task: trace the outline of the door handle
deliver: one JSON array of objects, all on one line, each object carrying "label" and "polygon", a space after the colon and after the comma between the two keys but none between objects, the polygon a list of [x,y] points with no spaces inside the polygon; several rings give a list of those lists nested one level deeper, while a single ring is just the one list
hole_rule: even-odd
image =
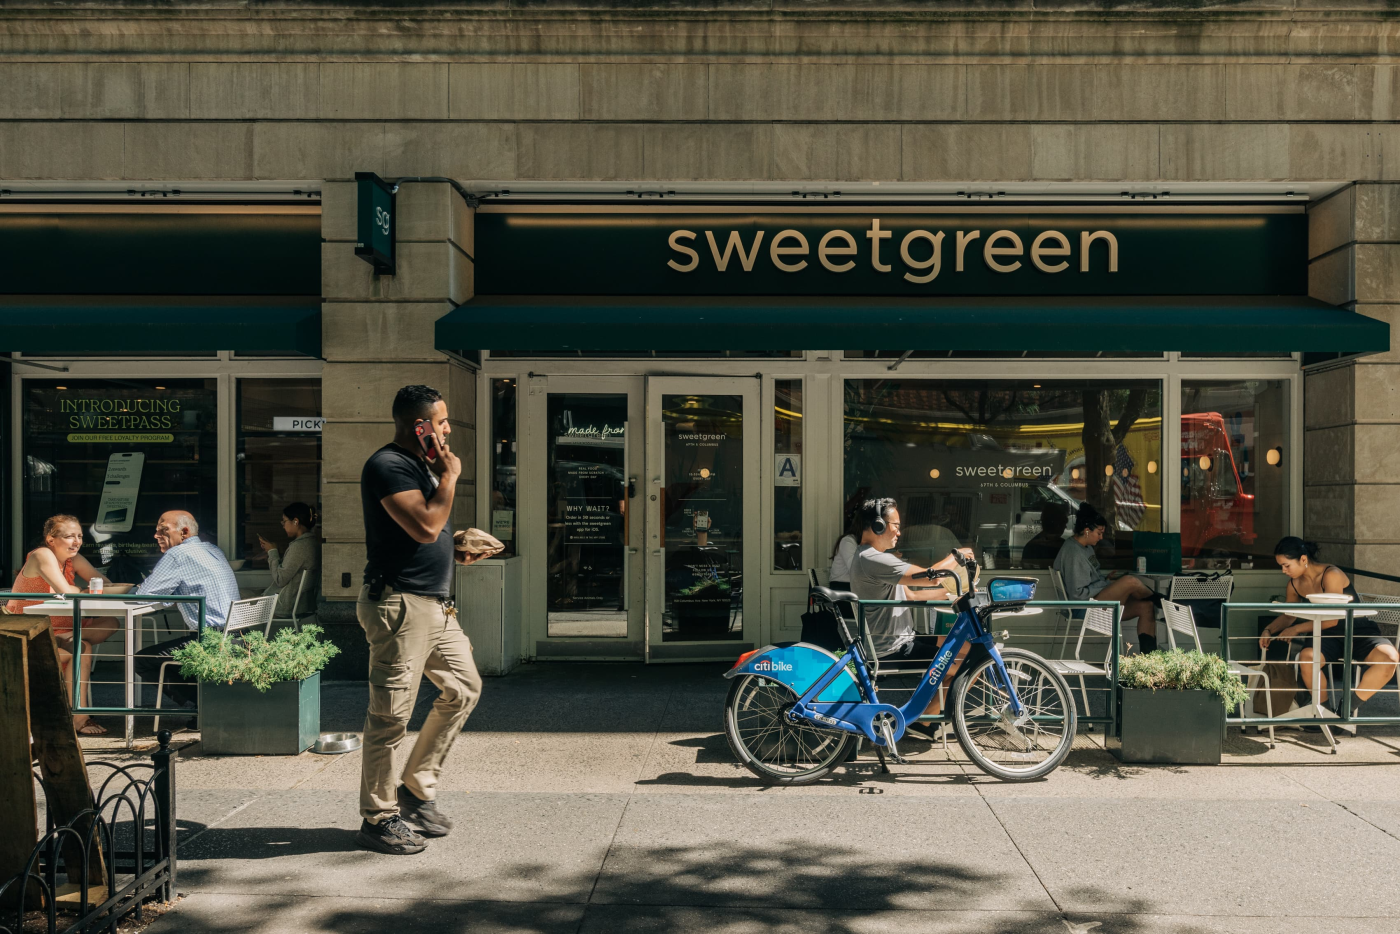
[{"label": "door handle", "polygon": [[664,556],[664,549],[654,549],[652,553],[654,557],[655,556]]},{"label": "door handle", "polygon": [[635,555],[639,553],[639,548],[635,547],[628,547],[625,552],[629,555]]}]

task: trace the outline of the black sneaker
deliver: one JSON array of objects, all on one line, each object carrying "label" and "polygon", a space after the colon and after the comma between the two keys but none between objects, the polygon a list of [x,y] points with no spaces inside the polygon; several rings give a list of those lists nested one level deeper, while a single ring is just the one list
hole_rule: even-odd
[{"label": "black sneaker", "polygon": [[400,816],[395,815],[377,824],[372,824],[366,820],[362,822],[361,828],[356,835],[356,844],[362,848],[392,855],[408,855],[422,852],[427,846],[426,841],[407,824]]},{"label": "black sneaker", "polygon": [[942,738],[942,729],[943,723],[939,721],[922,721],[916,720],[906,725],[906,733],[916,738],[931,742],[940,742]]},{"label": "black sneaker", "polygon": [[453,829],[453,822],[438,809],[434,801],[426,801],[418,798],[404,786],[400,785],[397,792],[397,798],[402,818],[415,826],[425,837],[445,837]]}]

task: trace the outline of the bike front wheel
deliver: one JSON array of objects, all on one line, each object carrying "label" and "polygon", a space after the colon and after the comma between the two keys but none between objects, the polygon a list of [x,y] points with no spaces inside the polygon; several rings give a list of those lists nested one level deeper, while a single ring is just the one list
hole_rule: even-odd
[{"label": "bike front wheel", "polygon": [[1005,781],[1032,781],[1048,774],[1063,762],[1072,747],[1077,725],[1077,716],[1068,684],[1043,658],[1023,649],[1002,649],[1001,655],[1023,709],[1021,718],[1010,713],[1010,696],[993,659],[988,657],[975,666],[958,673],[950,692],[954,728],[963,751],[982,771]]},{"label": "bike front wheel", "polygon": [[745,675],[734,680],[725,703],[725,732],[732,751],[749,770],[769,784],[799,785],[817,781],[845,759],[857,738],[849,733],[819,729],[807,723],[794,724],[787,719],[787,712],[799,698],[787,685],[756,675]]}]

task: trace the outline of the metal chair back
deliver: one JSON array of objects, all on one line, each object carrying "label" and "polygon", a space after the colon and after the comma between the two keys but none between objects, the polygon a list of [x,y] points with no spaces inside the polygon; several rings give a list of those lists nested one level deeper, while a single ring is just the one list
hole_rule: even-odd
[{"label": "metal chair back", "polygon": [[224,631],[227,634],[262,627],[265,635],[269,635],[271,624],[277,601],[277,594],[235,601],[230,606]]},{"label": "metal chair back", "polygon": [[1176,634],[1178,633],[1189,636],[1196,650],[1201,651],[1199,635],[1191,608],[1174,602],[1170,600],[1162,600],[1162,608],[1165,619],[1169,643],[1172,649],[1177,649]]},{"label": "metal chair back", "polygon": [[[1395,627],[1395,641],[1398,649],[1400,646],[1400,610],[1392,610],[1385,609],[1376,611],[1376,616],[1372,617],[1378,625]],[[1361,603],[1400,603],[1400,596],[1379,594],[1359,593]]]},{"label": "metal chair back", "polygon": [[298,626],[298,621],[302,615],[311,615],[310,613],[302,614],[301,609],[302,601],[307,592],[307,582],[310,576],[310,569],[304,569],[298,576],[296,594],[288,615],[284,617],[277,616],[274,609],[272,624],[283,623],[290,623],[294,626]]},{"label": "metal chair back", "polygon": [[1203,577],[1192,575],[1179,575],[1172,578],[1168,599],[1177,602],[1184,600],[1215,600],[1228,601],[1232,592],[1234,580],[1232,575],[1222,575],[1218,577]]}]

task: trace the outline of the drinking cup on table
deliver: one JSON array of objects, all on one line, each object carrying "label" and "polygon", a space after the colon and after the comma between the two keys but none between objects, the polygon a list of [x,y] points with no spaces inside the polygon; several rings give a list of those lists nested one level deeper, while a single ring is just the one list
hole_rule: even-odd
[{"label": "drinking cup on table", "polygon": [[100,578],[94,578],[89,581],[89,592],[92,594],[103,594],[104,581]]}]

